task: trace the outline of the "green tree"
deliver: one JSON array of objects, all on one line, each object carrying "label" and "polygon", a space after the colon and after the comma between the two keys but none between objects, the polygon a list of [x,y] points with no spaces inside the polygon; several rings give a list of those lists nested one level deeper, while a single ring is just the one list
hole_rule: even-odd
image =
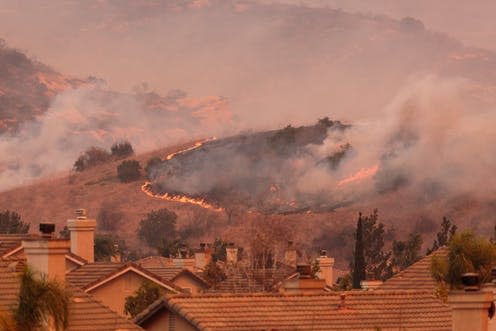
[{"label": "green tree", "polygon": [[112,256],[115,256],[119,250],[119,246],[116,240],[110,235],[106,235],[96,234],[94,241],[94,253],[96,261],[110,261]]},{"label": "green tree", "polygon": [[394,240],[392,244],[392,266],[395,270],[395,272],[400,271],[406,268],[416,262],[421,258],[420,253],[421,248],[422,244],[422,238],[420,234],[416,233],[411,233],[406,241],[398,241]]},{"label": "green tree", "polygon": [[352,284],[353,288],[358,289],[361,287],[360,282],[366,279],[366,269],[365,254],[363,232],[363,223],[362,214],[360,213],[357,223],[356,236],[355,246],[353,267],[352,278]]},{"label": "green tree", "polygon": [[68,240],[69,238],[70,240],[70,232],[67,226],[63,226],[65,227],[63,229],[59,231],[59,238]]},{"label": "green tree", "polygon": [[123,160],[117,167],[117,175],[120,181],[125,183],[130,182],[137,180],[141,178],[141,173],[140,171],[141,167],[138,161],[136,160]]},{"label": "green tree", "polygon": [[53,280],[48,280],[45,275],[37,275],[29,269],[27,267],[21,275],[19,298],[19,305],[15,308],[13,316],[18,330],[34,330],[44,325],[44,329],[59,330],[63,330],[67,329],[69,299],[70,295],[61,284]]},{"label": "green tree", "polygon": [[167,245],[177,239],[176,222],[177,216],[173,211],[163,208],[164,209],[154,210],[148,213],[146,218],[140,221],[138,232],[138,237],[150,247],[155,248],[159,250]]},{"label": "green tree", "polygon": [[203,277],[211,286],[215,286],[216,285],[220,282],[226,279],[226,275],[222,269],[218,266],[216,262],[212,259],[204,268]]},{"label": "green tree", "polygon": [[451,288],[461,288],[461,274],[468,272],[474,272],[479,273],[482,283],[487,282],[491,280],[491,269],[496,262],[496,246],[486,239],[481,237],[476,236],[471,232],[465,231],[463,232],[454,234],[448,244],[448,258],[444,259],[437,256],[433,256],[431,264],[431,271],[433,278],[437,280],[441,286],[448,286]]},{"label": "green tree", "polygon": [[133,318],[155,301],[160,298],[161,292],[160,287],[156,284],[149,281],[144,281],[141,285],[135,292],[133,296],[129,296],[125,298],[125,307],[124,312],[132,318]]},{"label": "green tree", "polygon": [[7,234],[23,234],[28,233],[30,226],[28,223],[24,223],[21,219],[20,215],[18,213],[11,211],[7,210],[3,212],[0,212],[0,233]]},{"label": "green tree", "polygon": [[229,243],[221,238],[216,238],[213,243],[212,246],[212,251],[213,249],[212,256],[212,260],[214,261],[218,261],[218,260],[226,262],[226,249]]},{"label": "green tree", "polygon": [[428,255],[432,253],[434,251],[440,248],[440,247],[448,245],[449,242],[453,236],[456,232],[457,228],[457,226],[451,222],[452,221],[445,216],[444,215],[441,225],[441,230],[438,232],[431,248],[427,250],[426,254]]},{"label": "green tree", "polygon": [[362,219],[363,231],[363,242],[366,271],[366,276],[375,280],[384,280],[392,276],[391,266],[389,262],[391,256],[391,252],[384,252],[386,229],[384,224],[378,222],[378,211],[376,208],[371,215],[364,216],[360,213],[358,217]]},{"label": "green tree", "polygon": [[123,141],[115,143],[111,146],[111,155],[117,158],[124,158],[133,155],[134,153],[133,147],[129,141]]},{"label": "green tree", "polygon": [[80,172],[97,165],[110,161],[111,157],[110,153],[103,149],[98,147],[91,147],[80,155],[78,159],[74,162],[73,169],[76,171]]}]

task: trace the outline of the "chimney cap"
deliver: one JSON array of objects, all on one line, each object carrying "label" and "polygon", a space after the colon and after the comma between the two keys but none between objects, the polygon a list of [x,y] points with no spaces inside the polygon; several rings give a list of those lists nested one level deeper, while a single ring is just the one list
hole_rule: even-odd
[{"label": "chimney cap", "polygon": [[39,230],[42,234],[42,236],[46,236],[51,237],[51,236],[55,231],[55,224],[53,223],[40,223],[39,226]]},{"label": "chimney cap", "polygon": [[320,256],[324,257],[327,256],[327,250],[323,249],[321,249],[320,252]]},{"label": "chimney cap", "polygon": [[470,272],[469,273],[465,273],[461,275],[461,281],[464,287],[465,291],[475,291],[479,290],[480,286],[480,282],[479,275],[478,273]]},{"label": "chimney cap", "polygon": [[76,214],[76,218],[79,219],[86,219],[87,217],[87,210],[83,208],[78,208],[80,209],[76,209],[75,214]]}]

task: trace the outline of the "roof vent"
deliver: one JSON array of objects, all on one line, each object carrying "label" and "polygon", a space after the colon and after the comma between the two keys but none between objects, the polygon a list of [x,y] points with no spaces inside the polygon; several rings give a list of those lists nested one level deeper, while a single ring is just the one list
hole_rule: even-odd
[{"label": "roof vent", "polygon": [[51,238],[53,233],[55,232],[55,224],[51,223],[40,223],[39,225],[39,229],[42,235],[42,237],[47,238]]},{"label": "roof vent", "polygon": [[82,208],[78,209],[76,209],[75,214],[76,214],[76,218],[79,219],[86,219],[87,217],[87,210]]}]

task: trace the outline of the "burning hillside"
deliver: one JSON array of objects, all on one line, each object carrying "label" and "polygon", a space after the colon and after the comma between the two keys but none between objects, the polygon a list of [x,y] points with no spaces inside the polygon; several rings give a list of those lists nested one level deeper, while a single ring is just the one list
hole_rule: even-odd
[{"label": "burning hillside", "polygon": [[146,191],[153,195],[185,197],[202,201],[216,207],[244,206],[251,210],[266,213],[287,213],[331,211],[346,206],[357,207],[367,205],[395,210],[401,205],[402,212],[416,213],[420,211],[429,217],[434,213],[430,208],[436,204],[436,213],[456,214],[460,212],[460,201],[473,201],[468,205],[463,202],[465,222],[485,224],[485,219],[496,210],[496,184],[491,172],[496,166],[490,143],[496,141],[495,133],[491,125],[495,112],[483,107],[472,107],[476,104],[470,96],[472,85],[462,80],[447,80],[432,76],[415,82],[400,92],[386,108],[387,119],[375,122],[361,122],[344,125],[340,122],[323,119],[313,126],[301,127],[288,126],[280,130],[243,134],[202,144],[193,149],[166,158],[151,173],[151,183],[146,186]]},{"label": "burning hillside", "polygon": [[[339,169],[340,162],[353,153],[353,149],[344,141],[345,131],[349,129],[348,125],[325,118],[319,121],[316,125],[296,128],[288,126],[280,130],[239,135],[224,139],[200,142],[191,148],[168,156],[151,173],[151,183],[147,183],[142,187],[146,193],[155,197],[198,204],[210,209],[218,209],[222,206],[243,205],[250,209],[270,213],[289,213],[301,211],[315,211],[330,210],[347,202],[352,198],[346,194],[332,198],[322,192],[311,192],[301,187],[301,179],[312,169],[318,169],[336,178],[335,191],[371,177],[377,171],[377,167],[362,170],[345,177]],[[326,146],[327,151],[318,150],[326,145],[334,144],[334,147]]]}]

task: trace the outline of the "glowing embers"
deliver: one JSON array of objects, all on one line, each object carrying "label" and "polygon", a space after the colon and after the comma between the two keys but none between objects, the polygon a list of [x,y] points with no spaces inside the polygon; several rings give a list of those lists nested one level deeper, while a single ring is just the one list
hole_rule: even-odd
[{"label": "glowing embers", "polygon": [[345,178],[338,182],[337,186],[340,187],[351,184],[352,183],[359,182],[367,178],[369,178],[375,175],[379,169],[379,165],[374,165],[374,166],[367,168],[363,168],[354,174],[346,178]]}]

